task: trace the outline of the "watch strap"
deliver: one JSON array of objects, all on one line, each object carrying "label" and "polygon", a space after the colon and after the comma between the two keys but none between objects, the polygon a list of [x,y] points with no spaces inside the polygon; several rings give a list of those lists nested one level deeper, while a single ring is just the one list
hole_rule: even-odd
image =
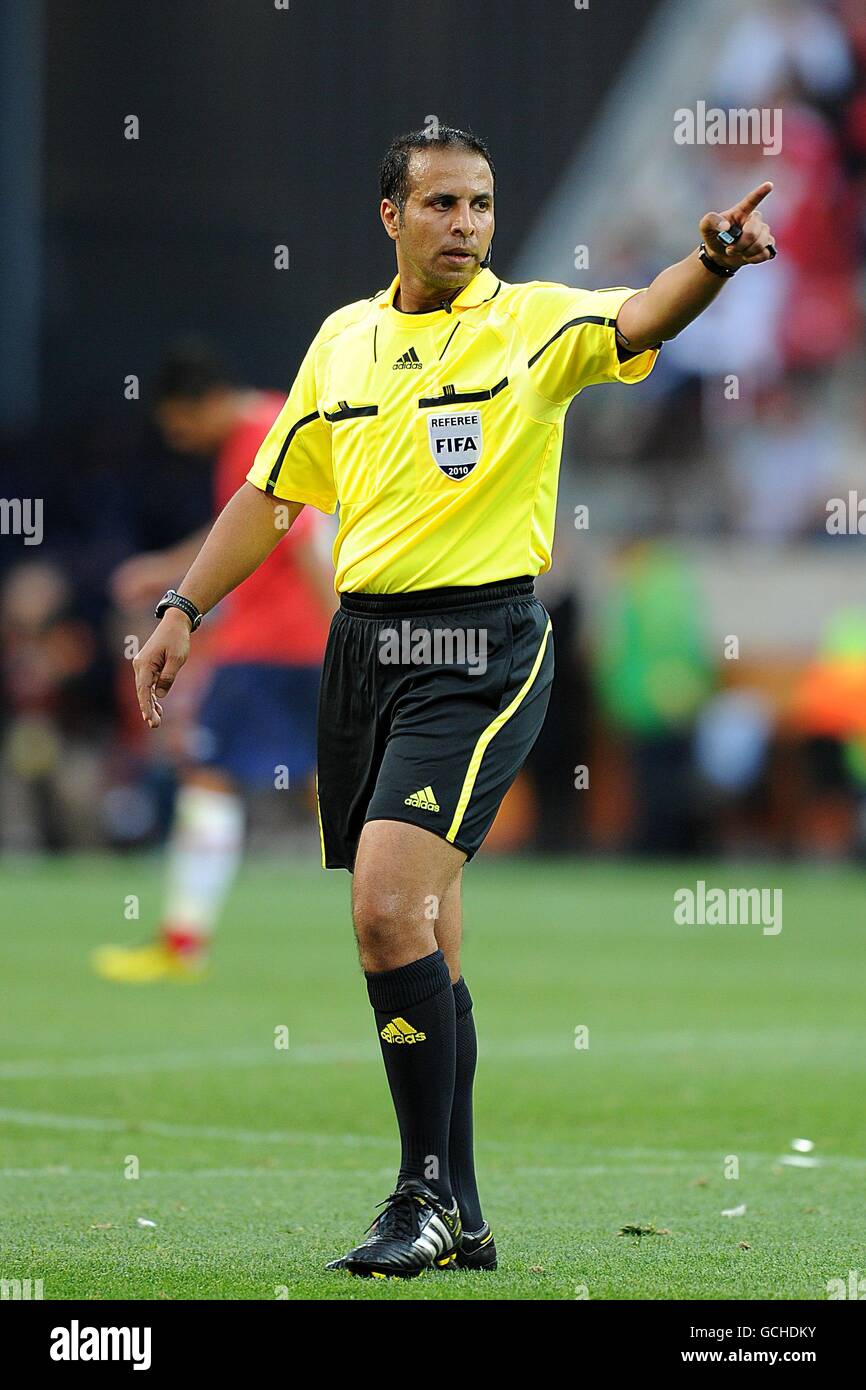
[{"label": "watch strap", "polygon": [[156,606],[154,614],[159,620],[168,608],[177,608],[185,614],[191,623],[191,631],[196,631],[202,620],[202,613],[192,601],[180,594],[175,590],[169,589]]},{"label": "watch strap", "polygon": [[720,278],[730,278],[737,273],[738,267],[727,267],[723,266],[711,258],[708,252],[704,242],[701,242],[698,251],[699,259],[706,269]]}]

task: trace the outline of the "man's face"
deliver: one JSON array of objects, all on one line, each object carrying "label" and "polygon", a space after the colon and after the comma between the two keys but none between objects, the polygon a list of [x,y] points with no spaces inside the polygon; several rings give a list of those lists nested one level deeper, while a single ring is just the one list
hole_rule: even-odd
[{"label": "man's face", "polygon": [[397,245],[398,269],[409,267],[423,284],[441,290],[459,290],[474,277],[486,253],[494,232],[493,181],[489,166],[484,158],[470,151],[458,148],[444,149],[433,146],[428,150],[416,150],[410,154],[409,171],[410,189],[402,216],[389,199],[382,202],[381,215],[389,234]]},{"label": "man's face", "polygon": [[199,399],[168,399],[159,403],[155,410],[156,423],[165,441],[172,450],[180,453],[209,456],[218,451],[224,441],[226,430],[226,406],[230,394],[224,387],[210,391]]}]

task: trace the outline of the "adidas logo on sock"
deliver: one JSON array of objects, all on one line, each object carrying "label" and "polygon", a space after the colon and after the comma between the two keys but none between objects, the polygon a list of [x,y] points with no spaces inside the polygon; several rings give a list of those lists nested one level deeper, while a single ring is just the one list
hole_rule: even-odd
[{"label": "adidas logo on sock", "polygon": [[404,804],[433,812],[438,812],[440,807],[436,800],[432,787],[428,785],[405,798]]},{"label": "adidas logo on sock", "polygon": [[407,1021],[400,1017],[396,1017],[380,1031],[381,1039],[390,1044],[414,1044],[426,1041],[426,1034],[415,1030]]},{"label": "adidas logo on sock", "polygon": [[423,365],[418,357],[415,349],[412,347],[405,352],[393,363],[392,370],[408,369],[413,370],[420,370]]}]

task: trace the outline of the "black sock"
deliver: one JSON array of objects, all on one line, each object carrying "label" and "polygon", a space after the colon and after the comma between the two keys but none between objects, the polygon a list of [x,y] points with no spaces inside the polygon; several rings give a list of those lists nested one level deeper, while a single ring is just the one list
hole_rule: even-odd
[{"label": "black sock", "polygon": [[393,970],[366,974],[368,994],[375,1013],[385,1067],[400,1130],[402,1149],[400,1179],[411,1177],[423,1180],[447,1202],[451,1202],[448,1143],[455,1074],[455,1003],[449,972],[441,950],[431,955]]},{"label": "black sock", "polygon": [[458,1202],[464,1230],[476,1232],[483,1224],[474,1166],[472,1094],[477,1058],[477,1043],[472,1007],[472,997],[462,976],[453,986],[456,1023],[456,1060],[454,1098],[452,1107],[449,1140],[449,1156],[452,1191]]}]

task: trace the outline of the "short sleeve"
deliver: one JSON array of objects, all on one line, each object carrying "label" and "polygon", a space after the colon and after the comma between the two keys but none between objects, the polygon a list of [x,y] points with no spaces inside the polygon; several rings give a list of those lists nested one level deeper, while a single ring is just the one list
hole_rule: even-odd
[{"label": "short sleeve", "polygon": [[527,327],[531,331],[529,363],[530,375],[535,388],[542,397],[553,402],[568,401],[587,386],[607,382],[638,383],[648,376],[658,357],[658,347],[621,358],[617,350],[615,327],[619,310],[627,300],[641,291],[625,287],[595,291],[587,291],[552,285],[538,285],[534,299],[528,302],[524,336],[528,338]]},{"label": "short sleeve", "polygon": [[334,513],[337,502],[331,451],[331,429],[319,410],[316,385],[316,359],[319,342],[318,335],[305,356],[285,404],[262,442],[246,478],[250,483],[276,498],[308,504],[326,513]]}]

